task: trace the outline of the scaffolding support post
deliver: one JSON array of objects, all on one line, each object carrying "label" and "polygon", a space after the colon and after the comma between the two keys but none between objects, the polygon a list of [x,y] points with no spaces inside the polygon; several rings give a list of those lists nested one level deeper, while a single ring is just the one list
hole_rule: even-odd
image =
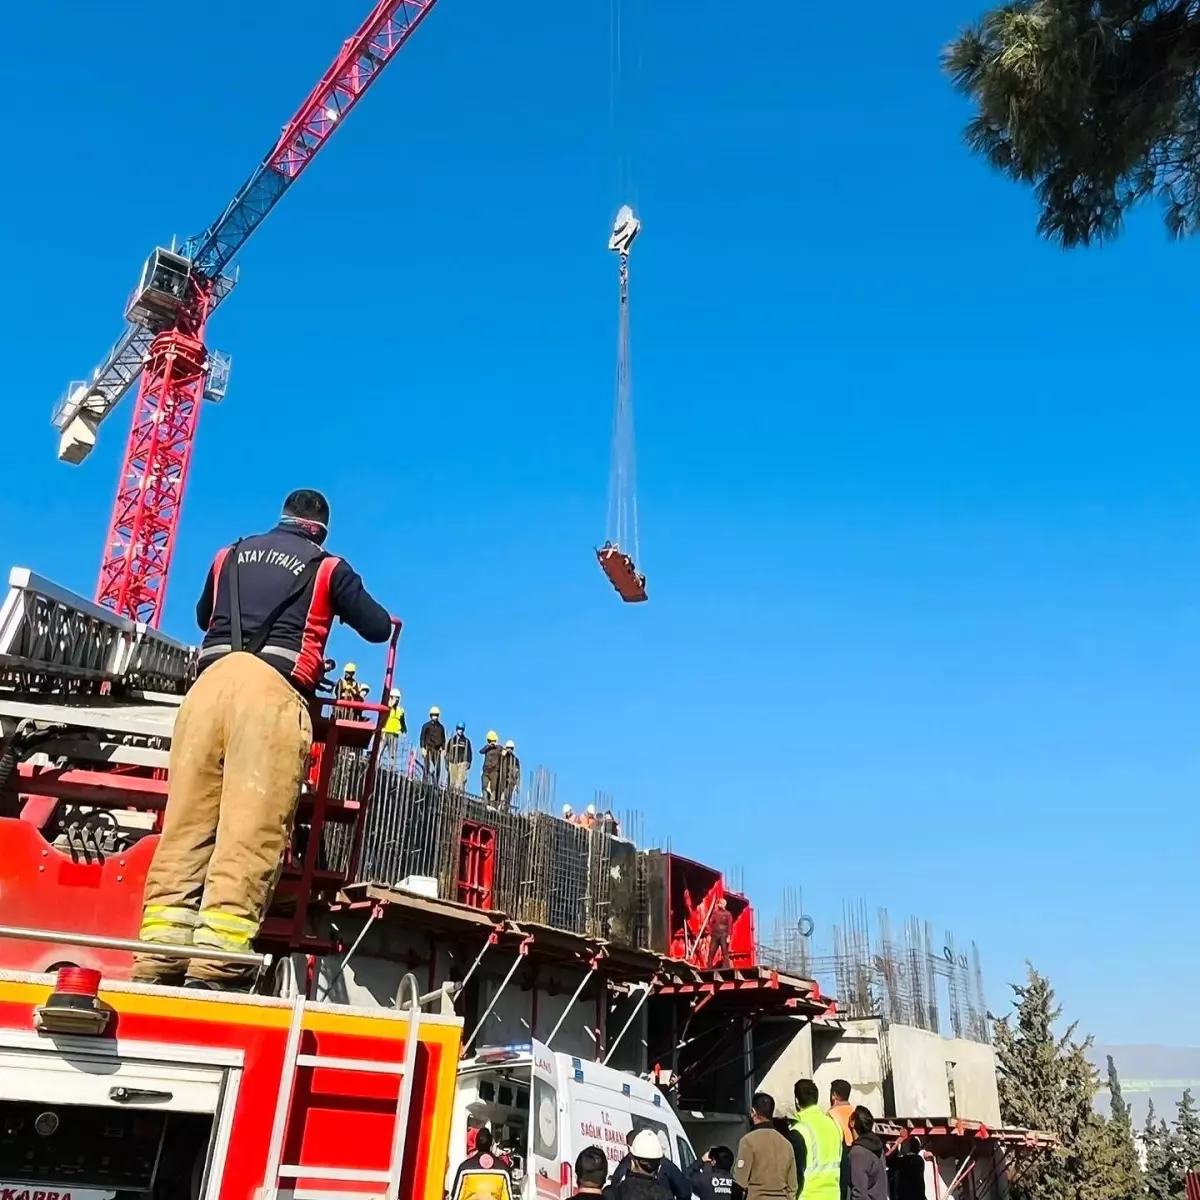
[{"label": "scaffolding support post", "polygon": [[598,969],[600,960],[603,955],[602,950],[594,954],[588,967],[575,991],[546,1040],[545,1045],[549,1048],[555,1036],[559,1031],[567,1016],[579,998],[587,984]]},{"label": "scaffolding support post", "polygon": [[642,993],[629,1017],[608,1050],[603,1060],[603,1065],[607,1065],[610,1059],[623,1038],[630,1028],[648,998],[651,986],[647,983],[638,985]]},{"label": "scaffolding support post", "polygon": [[492,930],[465,976],[458,984],[454,997],[455,1004],[458,996],[464,994],[468,983],[480,965],[483,958],[489,948],[498,943],[500,934],[503,929],[503,925],[497,925]]},{"label": "scaffolding support post", "polygon": [[517,952],[517,956],[493,997],[469,1037],[464,1040],[461,1054],[465,1056],[472,1043],[483,1027],[487,1019],[491,1014],[501,995],[511,980],[517,969],[528,954],[530,946],[534,940],[532,935],[526,935]]},{"label": "scaffolding support post", "polygon": [[341,979],[351,959],[363,941],[374,922],[383,916],[383,904],[377,902],[373,904],[368,918],[360,932],[326,986],[319,999],[324,1000],[330,996],[334,987]]}]

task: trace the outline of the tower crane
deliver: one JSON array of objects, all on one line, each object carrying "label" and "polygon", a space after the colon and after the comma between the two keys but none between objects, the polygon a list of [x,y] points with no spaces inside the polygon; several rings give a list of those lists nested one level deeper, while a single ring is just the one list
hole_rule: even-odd
[{"label": "tower crane", "polygon": [[207,347],[207,322],[237,282],[232,263],[241,248],[333,134],[337,127],[433,8],[437,0],[380,0],[281,132],[281,136],[206,231],[178,246],[156,248],[147,260],[126,310],[126,328],[88,381],[71,383],[52,420],[60,433],[59,460],[80,463],[94,447],[98,427],[137,382],[137,399],[95,594],[96,603],[155,628],[159,624],[201,404],[222,399],[228,383],[229,357]]}]

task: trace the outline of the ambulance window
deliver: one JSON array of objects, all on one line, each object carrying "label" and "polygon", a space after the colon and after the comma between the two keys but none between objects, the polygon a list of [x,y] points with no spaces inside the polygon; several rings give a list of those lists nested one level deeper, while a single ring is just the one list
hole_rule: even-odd
[{"label": "ambulance window", "polygon": [[551,1160],[558,1160],[558,1110],[556,1090],[550,1083],[542,1079],[535,1077],[533,1081],[532,1125],[531,1136],[532,1152],[535,1157]]},{"label": "ambulance window", "polygon": [[696,1157],[687,1139],[678,1135],[676,1139],[679,1153],[679,1165],[685,1171],[696,1161]]}]

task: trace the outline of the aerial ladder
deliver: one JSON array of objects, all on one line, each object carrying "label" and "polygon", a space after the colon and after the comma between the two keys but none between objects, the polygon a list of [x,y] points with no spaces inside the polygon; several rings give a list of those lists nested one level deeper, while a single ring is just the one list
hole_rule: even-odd
[{"label": "aerial ladder", "polygon": [[88,380],[71,382],[52,419],[60,433],[59,460],[81,463],[95,446],[98,428],[136,383],[137,399],[103,554],[94,602],[122,616],[155,627],[159,625],[202,401],[221,401],[228,385],[230,357],[207,347],[207,323],[238,280],[232,264],[239,251],[432,9],[437,0],[380,0],[281,132],[281,136],[206,231],[176,247],[155,249],[148,259],[126,309],[126,328]]}]

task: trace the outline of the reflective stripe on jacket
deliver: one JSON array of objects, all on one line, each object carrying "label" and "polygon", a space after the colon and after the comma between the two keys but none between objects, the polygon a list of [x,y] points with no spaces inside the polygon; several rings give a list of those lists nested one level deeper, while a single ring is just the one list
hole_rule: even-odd
[{"label": "reflective stripe on jacket", "polygon": [[845,1145],[841,1128],[835,1120],[815,1105],[796,1113],[792,1126],[804,1139],[806,1156],[804,1174],[799,1193],[800,1200],[840,1200],[841,1166]]}]

